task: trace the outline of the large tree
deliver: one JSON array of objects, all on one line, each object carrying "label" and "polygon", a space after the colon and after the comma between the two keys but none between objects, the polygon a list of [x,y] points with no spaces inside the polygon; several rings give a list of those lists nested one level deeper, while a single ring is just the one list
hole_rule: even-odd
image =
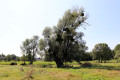
[{"label": "large tree", "polygon": [[38,36],[34,36],[30,39],[26,39],[22,44],[21,47],[22,53],[24,53],[27,57],[28,55],[28,59],[30,62],[30,64],[33,64],[33,62],[35,59],[36,54],[38,53],[38,48],[39,50],[38,45],[39,40],[38,42],[39,38]]},{"label": "large tree", "polygon": [[84,27],[83,25],[87,23],[85,22],[87,18],[84,14],[84,12],[83,8],[79,9],[74,9],[68,10],[64,13],[63,17],[59,20],[57,26],[52,27],[54,28],[48,27],[46,27],[43,32],[43,34],[44,38],[40,39],[39,46],[40,44],[40,49],[45,51],[46,55],[50,57],[55,61],[58,68],[63,67],[65,61],[66,62],[72,62],[73,60],[77,60],[75,61],[80,62],[80,57],[82,53],[84,53],[87,48],[85,45],[85,41],[83,40],[82,39],[82,38],[84,34],[81,32],[79,27]]},{"label": "large tree", "polygon": [[97,43],[92,51],[92,55],[93,59],[99,60],[99,62],[103,62],[102,61],[106,62],[106,60],[110,60],[113,56],[111,50],[107,44],[105,43],[99,43],[98,45]]}]

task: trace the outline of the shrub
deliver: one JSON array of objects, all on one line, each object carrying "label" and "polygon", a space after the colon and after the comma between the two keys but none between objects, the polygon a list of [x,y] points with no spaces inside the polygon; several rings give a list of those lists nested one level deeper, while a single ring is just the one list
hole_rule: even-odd
[{"label": "shrub", "polygon": [[15,62],[11,62],[10,65],[17,65],[17,63]]},{"label": "shrub", "polygon": [[91,67],[93,65],[91,63],[87,62],[84,63],[80,65],[83,67]]}]

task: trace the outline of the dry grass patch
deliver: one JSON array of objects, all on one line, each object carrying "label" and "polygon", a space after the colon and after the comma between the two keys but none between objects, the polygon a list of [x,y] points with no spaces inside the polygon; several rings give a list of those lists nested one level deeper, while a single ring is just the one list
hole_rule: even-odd
[{"label": "dry grass patch", "polygon": [[50,75],[53,77],[55,77],[61,80],[62,80],[66,79],[64,80],[69,79],[76,79],[74,80],[79,79],[81,78],[79,77],[78,77],[72,73],[68,72],[50,72]]}]

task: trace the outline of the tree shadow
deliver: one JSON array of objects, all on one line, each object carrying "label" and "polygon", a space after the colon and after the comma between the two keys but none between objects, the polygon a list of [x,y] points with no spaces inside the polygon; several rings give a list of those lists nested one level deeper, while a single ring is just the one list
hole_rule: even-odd
[{"label": "tree shadow", "polygon": [[94,63],[92,66],[88,67],[76,66],[78,67],[67,67],[64,69],[79,69],[83,68],[90,69],[100,69],[113,70],[120,70],[120,66],[105,66],[107,65],[104,66],[99,64],[95,65],[97,64],[94,65]]},{"label": "tree shadow", "polygon": [[88,68],[91,69],[101,69],[114,70],[120,70],[120,68],[117,66],[105,66],[99,65],[101,66],[93,66]]}]

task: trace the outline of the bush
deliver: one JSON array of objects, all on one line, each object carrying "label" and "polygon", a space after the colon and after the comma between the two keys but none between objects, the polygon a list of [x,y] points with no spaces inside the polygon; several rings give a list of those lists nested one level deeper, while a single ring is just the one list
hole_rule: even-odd
[{"label": "bush", "polygon": [[92,67],[92,64],[88,62],[86,62],[80,65],[83,67]]},{"label": "bush", "polygon": [[15,62],[11,62],[10,65],[17,65],[17,63]]}]

